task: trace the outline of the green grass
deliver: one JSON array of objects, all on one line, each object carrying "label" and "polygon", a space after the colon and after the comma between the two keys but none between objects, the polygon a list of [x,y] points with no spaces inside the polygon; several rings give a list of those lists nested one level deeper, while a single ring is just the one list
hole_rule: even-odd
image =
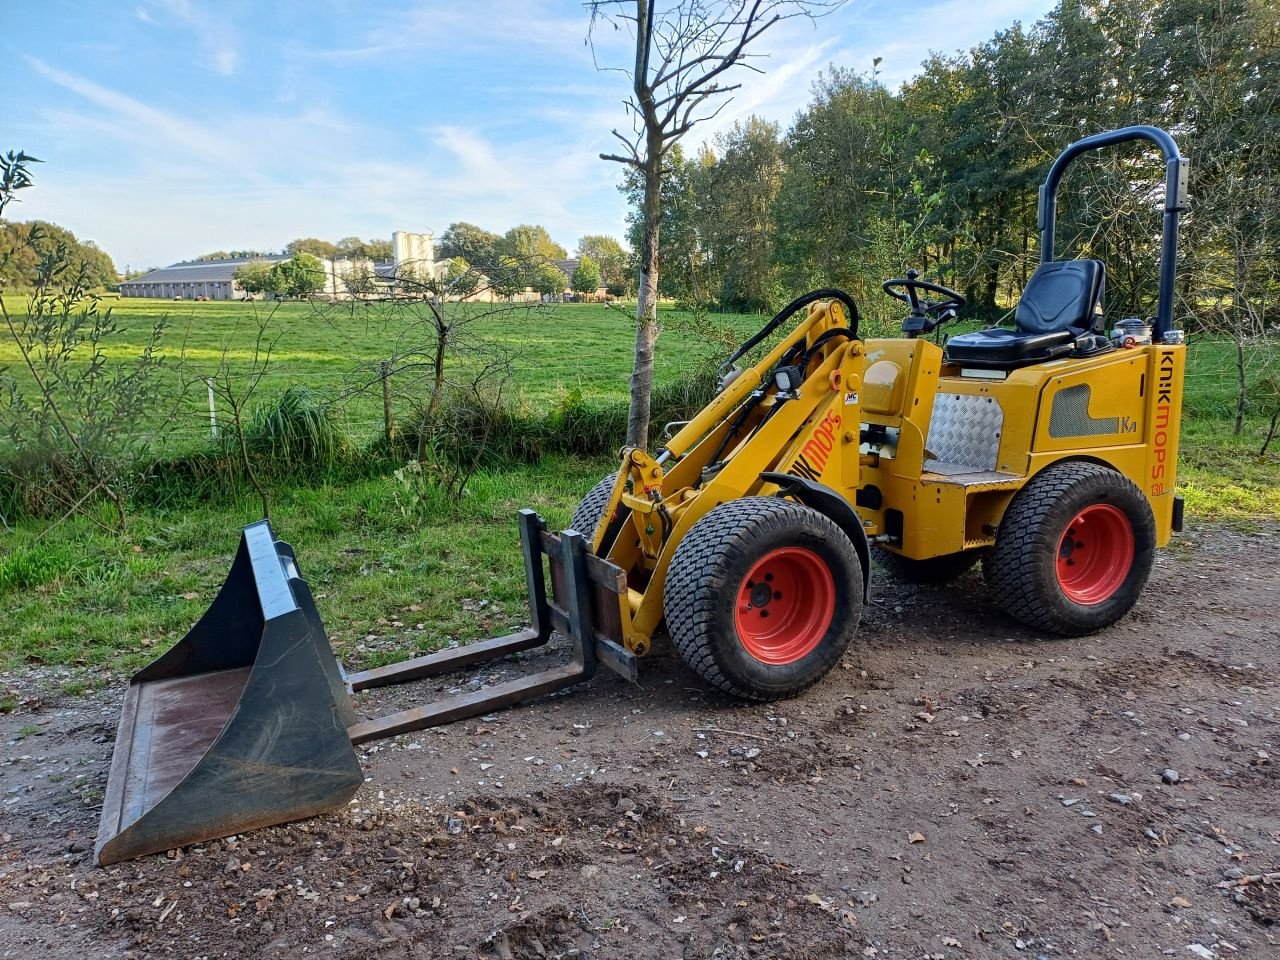
[{"label": "green grass", "polygon": [[[426,517],[406,509],[406,489],[388,471],[310,481],[275,478],[272,521],[279,535],[293,543],[337,651],[353,667],[373,665],[446,643],[506,632],[527,617],[514,514],[521,506],[535,507],[554,526],[564,526],[580,495],[612,466],[608,459],[545,454],[539,463],[477,472],[458,504],[428,504]],[[89,518],[72,518],[50,531],[48,522],[22,521],[0,526],[0,670],[31,664],[78,664],[85,673],[64,682],[64,693],[79,694],[121,671],[136,669],[176,641],[204,611],[226,574],[241,526],[259,517],[259,503],[246,488],[213,500],[190,496],[134,504],[127,538],[108,533]],[[566,432],[580,431],[583,449],[601,449],[600,431],[618,431],[595,415],[593,405],[624,402],[634,327],[623,313],[601,306],[567,305],[544,310],[518,326],[481,322],[479,332],[502,342],[516,359],[522,409],[551,418]],[[1180,475],[1190,524],[1209,518],[1244,524],[1280,517],[1280,457],[1255,458],[1265,424],[1260,415],[1247,419],[1242,437],[1231,436],[1233,348],[1227,343],[1199,342],[1190,351]],[[262,407],[295,385],[322,397],[340,390],[358,364],[367,367],[391,353],[398,331],[305,304],[284,304],[273,319],[279,335],[270,372],[257,399]],[[120,301],[116,308],[130,329],[108,352],[124,356],[144,341],[149,324],[169,315],[168,349],[195,365],[216,363],[229,343],[243,363],[254,326],[246,304]],[[663,312],[668,329],[658,342],[659,384],[672,384],[710,352],[677,329],[682,315]],[[302,399],[289,422],[259,421],[262,443],[314,447],[324,431]],[[342,432],[364,443],[381,431],[381,396],[350,398],[332,411]],[[206,399],[200,394],[186,413],[190,420],[169,442],[173,455],[209,449]],[[12,344],[0,338],[0,367],[15,360]],[[759,317],[726,318],[744,331],[759,326]],[[112,514],[102,507],[95,518],[109,525]],[[0,712],[17,707],[11,698],[0,701]]]},{"label": "green grass", "polygon": [[[107,298],[103,303],[111,307],[126,329],[103,348],[108,358],[133,356],[146,341],[154,324],[163,318],[167,325],[159,352],[175,365],[180,360],[191,389],[176,426],[166,434],[166,448],[177,453],[201,445],[209,435],[208,400],[201,379],[216,373],[225,355],[232,371],[248,369],[258,318],[270,316],[268,338],[273,341],[269,369],[253,398],[255,408],[265,407],[292,386],[305,387],[320,395],[344,394],[332,412],[339,426],[358,441],[374,437],[382,428],[382,395],[374,379],[377,363],[395,353],[405,331],[404,314],[374,303],[354,311],[348,306],[290,302],[274,303],[205,302]],[[515,367],[519,402],[535,408],[549,408],[572,392],[590,404],[618,398],[625,386],[633,349],[634,327],[627,308],[595,304],[550,305],[475,322],[469,329],[502,349]],[[660,336],[657,351],[658,384],[673,382],[709,353],[694,337],[673,329]],[[16,347],[6,332],[0,339],[0,364],[21,383],[29,383]],[[23,297],[7,295],[3,301],[12,315],[26,311]],[[678,328],[686,314],[663,310],[665,325]],[[733,317],[730,322],[749,330],[760,326],[760,318]],[[352,395],[349,387],[360,382],[372,384],[369,389]],[[408,388],[393,379],[393,394]]]},{"label": "green grass", "polygon": [[[276,534],[292,542],[336,647],[350,664],[375,663],[390,639],[400,648],[431,649],[453,640],[504,632],[527,617],[515,514],[524,505],[538,509],[552,525],[565,526],[578,497],[607,471],[608,463],[550,459],[539,466],[474,475],[459,510],[449,518],[421,525],[399,512],[394,480],[379,477],[336,489],[298,488],[280,493],[272,510]],[[209,604],[226,575],[241,526],[259,517],[257,502],[247,493],[239,502],[174,511],[146,511],[135,515],[126,541],[77,518],[59,527],[59,544],[80,559],[75,566],[49,562],[21,581],[0,586],[0,614],[6,625],[0,641],[0,664],[73,664],[88,668],[135,669],[178,640]],[[0,538],[13,555],[39,554],[45,547],[34,542],[44,525],[25,522]]]}]

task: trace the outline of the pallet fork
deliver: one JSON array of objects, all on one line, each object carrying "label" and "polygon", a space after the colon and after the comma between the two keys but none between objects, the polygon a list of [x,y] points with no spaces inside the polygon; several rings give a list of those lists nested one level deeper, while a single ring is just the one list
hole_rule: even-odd
[{"label": "pallet fork", "polygon": [[[349,802],[364,778],[353,746],[486,713],[588,681],[603,664],[630,681],[637,677],[636,657],[599,628],[627,586],[621,569],[591,554],[584,537],[572,529],[554,536],[534,511],[521,510],[519,522],[532,625],[518,633],[347,675],[330,648],[317,608],[289,545],[276,539],[267,520],[246,526],[228,577],[208,611],[175,646],[130,679],[115,745],[95,851],[95,863],[103,865],[317,814]],[[371,720],[358,720],[350,696],[358,691],[423,679],[547,644],[554,630],[570,639],[572,660],[550,669]],[[543,556],[552,575],[549,593]]]}]

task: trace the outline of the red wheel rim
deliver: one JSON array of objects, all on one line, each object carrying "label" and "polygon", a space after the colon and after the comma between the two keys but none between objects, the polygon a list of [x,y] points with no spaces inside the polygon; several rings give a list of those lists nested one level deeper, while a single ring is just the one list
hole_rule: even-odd
[{"label": "red wheel rim", "polygon": [[784,665],[800,661],[817,647],[829,629],[835,612],[835,584],[830,569],[818,555],[805,548],[789,547],[771,551],[752,566],[740,584],[735,603],[735,625],[741,645],[752,657],[766,664]]},{"label": "red wheel rim", "polygon": [[1084,509],[1071,521],[1059,542],[1056,569],[1059,586],[1067,598],[1080,605],[1096,605],[1110,598],[1124,583],[1132,566],[1134,555],[1134,537],[1130,520],[1120,509],[1109,504],[1094,504]]}]

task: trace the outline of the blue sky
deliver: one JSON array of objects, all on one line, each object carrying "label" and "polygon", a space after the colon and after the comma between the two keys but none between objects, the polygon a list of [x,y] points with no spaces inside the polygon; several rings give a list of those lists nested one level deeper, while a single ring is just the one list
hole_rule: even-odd
[{"label": "blue sky", "polygon": [[[0,42],[0,88],[6,94],[0,150],[23,149],[46,161],[11,216],[52,220],[105,247],[120,268],[161,265],[220,248],[276,249],[295,237],[389,236],[393,229],[439,232],[461,219],[500,232],[518,223],[542,223],[570,252],[583,233],[624,233],[625,204],[616,189],[620,168],[597,158],[611,146],[610,128],[629,129],[621,104],[627,81],[618,73],[597,72],[584,42],[589,17],[574,0],[401,0],[110,0],[4,0],[6,31]],[[909,77],[929,50],[964,50],[1017,20],[1030,23],[1051,9],[1048,0],[920,0],[906,15],[890,0],[856,0],[818,23],[786,22],[762,39],[764,76],[741,72],[744,88],[714,122],[695,132],[688,148],[754,113],[786,125],[808,99],[811,81],[830,63],[865,71],[879,55],[882,75],[893,84]],[[607,35],[599,48],[600,60],[625,63],[627,38]]]}]

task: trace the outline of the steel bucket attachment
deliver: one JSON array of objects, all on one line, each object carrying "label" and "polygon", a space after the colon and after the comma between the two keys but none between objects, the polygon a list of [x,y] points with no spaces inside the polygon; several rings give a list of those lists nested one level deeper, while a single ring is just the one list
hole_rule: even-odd
[{"label": "steel bucket attachment", "polygon": [[288,545],[276,541],[267,520],[246,527],[228,577],[208,611],[178,644],[132,678],[123,706],[95,851],[96,862],[101,865],[313,815],[347,802],[364,779],[346,730],[356,720],[314,602]]},{"label": "steel bucket attachment", "polygon": [[[532,625],[517,633],[343,677],[290,546],[276,540],[266,520],[246,527],[228,578],[206,614],[176,646],[133,677],[125,697],[95,850],[96,862],[103,865],[316,814],[345,804],[364,780],[353,745],[478,715],[590,680],[601,663],[633,682],[637,674],[636,657],[621,645],[621,604],[626,602],[626,576],[620,568],[592,554],[580,533],[550,534],[538,514],[523,509],[519,519]],[[554,629],[571,640],[570,662],[494,686],[372,720],[358,721],[347,693],[425,678],[547,643]],[[550,569],[552,588],[549,597],[543,557]]]}]

